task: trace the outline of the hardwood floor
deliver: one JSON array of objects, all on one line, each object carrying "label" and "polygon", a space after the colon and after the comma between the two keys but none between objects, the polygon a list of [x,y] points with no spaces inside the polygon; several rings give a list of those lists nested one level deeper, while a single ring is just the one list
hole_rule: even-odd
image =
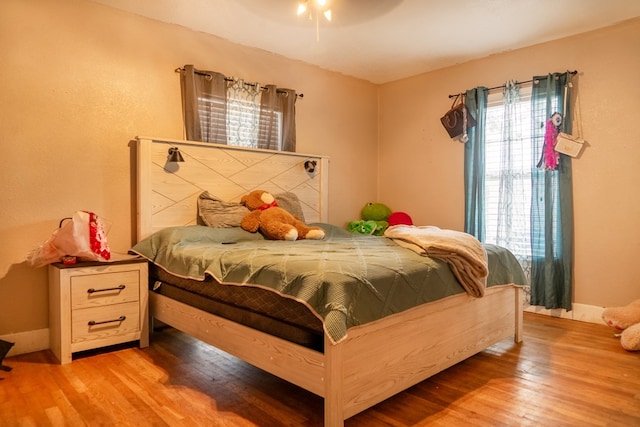
[{"label": "hardwood floor", "polygon": [[[323,400],[173,329],[152,333],[150,348],[128,346],[82,355],[68,365],[58,366],[49,350],[6,358],[4,364],[14,368],[11,372],[0,372],[0,426],[323,426]],[[506,340],[346,421],[347,427],[406,426],[640,426],[640,352],[631,353],[622,349],[609,327],[525,313],[524,342],[518,345]]]}]

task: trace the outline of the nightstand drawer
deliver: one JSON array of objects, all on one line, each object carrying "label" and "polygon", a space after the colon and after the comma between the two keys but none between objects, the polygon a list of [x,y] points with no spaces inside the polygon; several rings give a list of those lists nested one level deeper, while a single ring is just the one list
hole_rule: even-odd
[{"label": "nightstand drawer", "polygon": [[90,340],[101,339],[124,334],[131,332],[135,332],[140,330],[140,311],[139,304],[137,301],[120,304],[116,304],[88,309],[73,310],[72,315],[72,327],[71,342],[74,343]]},{"label": "nightstand drawer", "polygon": [[80,308],[114,304],[126,302],[139,301],[140,274],[138,270],[131,271],[111,272],[87,275],[71,277],[71,305],[74,310]]}]

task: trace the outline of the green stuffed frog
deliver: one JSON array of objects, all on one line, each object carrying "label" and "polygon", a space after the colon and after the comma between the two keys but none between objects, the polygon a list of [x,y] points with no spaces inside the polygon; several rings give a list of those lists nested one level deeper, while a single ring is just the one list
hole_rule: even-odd
[{"label": "green stuffed frog", "polygon": [[347,226],[348,230],[355,233],[370,235],[382,236],[389,225],[388,220],[389,216],[392,212],[389,207],[381,203],[369,202],[361,209],[361,220],[349,222]]},{"label": "green stuffed frog", "polygon": [[351,232],[366,235],[372,235],[375,231],[377,227],[377,223],[374,221],[356,220],[358,221],[350,221],[347,225],[347,230]]}]

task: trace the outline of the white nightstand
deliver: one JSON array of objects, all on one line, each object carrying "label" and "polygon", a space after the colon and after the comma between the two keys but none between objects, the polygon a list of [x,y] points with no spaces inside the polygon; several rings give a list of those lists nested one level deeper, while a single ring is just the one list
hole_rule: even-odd
[{"label": "white nightstand", "polygon": [[146,259],[135,258],[103,263],[93,262],[68,265],[57,263],[49,264],[49,302],[50,348],[61,364],[71,363],[72,353],[132,341],[139,340],[141,347],[147,347],[149,343],[148,308],[148,268]]}]

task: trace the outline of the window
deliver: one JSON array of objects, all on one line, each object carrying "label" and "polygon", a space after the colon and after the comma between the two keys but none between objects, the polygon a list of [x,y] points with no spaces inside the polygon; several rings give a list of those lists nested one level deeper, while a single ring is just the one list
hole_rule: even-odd
[{"label": "window", "polygon": [[202,131],[202,141],[216,141],[213,135],[222,129],[226,129],[226,104],[219,98],[214,97],[207,94],[204,95],[197,98],[198,104],[198,113]]},{"label": "window", "polygon": [[[517,257],[528,275],[529,273],[532,255],[543,256],[545,248],[531,245],[531,215],[532,175],[535,170],[541,153],[534,147],[541,147],[543,143],[545,121],[535,122],[540,117],[544,117],[546,105],[533,105],[531,100],[532,86],[519,86],[517,92],[517,96],[507,101],[502,93],[492,93],[488,95],[485,135],[485,210],[486,242],[506,247]],[[557,102],[553,101],[552,109],[557,109]],[[548,178],[555,181],[555,175]],[[555,228],[557,219],[553,218]]]},{"label": "window", "polygon": [[486,162],[485,177],[485,202],[486,238],[487,242],[507,247],[519,258],[530,258],[530,222],[531,176],[532,165],[536,163],[531,143],[532,139],[531,94],[531,87],[521,87],[516,101],[507,112],[502,92],[489,94],[487,108],[485,142],[485,158]]},{"label": "window", "polygon": [[239,79],[227,77],[218,72],[197,70],[191,65],[185,65],[184,69],[177,69],[181,74],[181,86],[186,136],[188,140],[226,144],[245,147],[296,152],[295,105],[297,98],[304,96],[291,89],[279,88],[274,85],[262,85],[258,83],[249,83]]},{"label": "window", "polygon": [[[239,98],[234,97],[235,92],[230,90],[227,93],[227,100],[226,105],[218,98],[205,96],[198,98],[199,104],[199,110],[202,126],[203,137],[208,141],[210,140],[210,132],[215,132],[221,127],[226,127],[227,141],[228,145],[250,148],[257,148],[267,146],[267,141],[260,142],[261,137],[272,134],[276,136],[277,146],[272,149],[282,150],[282,113],[277,111],[260,111],[259,96]],[[261,113],[263,117],[268,117],[272,120],[263,120],[262,125],[260,121]],[[260,131],[261,125],[265,128],[270,128],[270,131]]]}]

